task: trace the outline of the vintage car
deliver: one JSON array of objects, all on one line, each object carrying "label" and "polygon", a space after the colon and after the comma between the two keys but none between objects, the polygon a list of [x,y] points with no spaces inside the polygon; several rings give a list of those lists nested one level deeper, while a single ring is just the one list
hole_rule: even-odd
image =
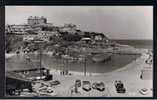
[{"label": "vintage car", "polygon": [[115,85],[117,93],[125,93],[126,92],[126,88],[125,90],[124,85],[122,82],[122,81],[119,80],[118,82],[116,79],[115,84]]},{"label": "vintage car", "polygon": [[148,89],[144,88],[142,88],[139,92],[143,95],[145,95],[149,93]]},{"label": "vintage car", "polygon": [[96,82],[92,84],[92,88],[100,91],[104,91],[105,89],[105,84],[102,82]]},{"label": "vintage car", "polygon": [[82,88],[83,90],[87,91],[87,92],[91,90],[91,83],[88,81],[83,81]]}]

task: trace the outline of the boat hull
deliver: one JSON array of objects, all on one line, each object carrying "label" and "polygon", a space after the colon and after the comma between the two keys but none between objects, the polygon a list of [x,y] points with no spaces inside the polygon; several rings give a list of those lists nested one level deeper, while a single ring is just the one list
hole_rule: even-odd
[{"label": "boat hull", "polygon": [[111,54],[97,54],[92,57],[93,62],[106,62],[111,60]]}]

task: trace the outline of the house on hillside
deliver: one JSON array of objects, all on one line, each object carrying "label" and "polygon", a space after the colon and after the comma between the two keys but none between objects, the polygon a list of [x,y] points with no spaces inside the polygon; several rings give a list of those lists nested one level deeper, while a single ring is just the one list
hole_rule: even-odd
[{"label": "house on hillside", "polygon": [[35,17],[31,16],[27,19],[27,23],[30,25],[41,24],[46,24],[47,23],[47,19],[45,17],[41,16],[42,17],[34,16]]},{"label": "house on hillside", "polygon": [[59,31],[62,32],[67,32],[69,34],[74,34],[78,31],[75,30],[77,30],[77,26],[73,24],[64,24],[64,26],[60,27]]},{"label": "house on hillside", "polygon": [[27,30],[31,28],[29,25],[6,25],[5,28],[5,33],[8,33],[18,35],[22,35],[27,34]]}]

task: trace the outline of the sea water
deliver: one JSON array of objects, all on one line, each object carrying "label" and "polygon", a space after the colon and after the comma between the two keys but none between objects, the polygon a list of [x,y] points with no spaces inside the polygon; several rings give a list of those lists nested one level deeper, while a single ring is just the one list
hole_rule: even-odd
[{"label": "sea water", "polygon": [[[86,67],[86,71],[90,73],[100,73],[111,72],[120,68],[124,67],[128,64],[137,59],[140,55],[125,55],[113,54],[110,61],[106,62],[102,62],[96,63],[91,60],[91,57],[87,58],[87,60],[86,62],[82,61],[80,62],[76,61],[70,62],[62,59],[58,59],[54,57],[49,55],[43,54],[42,57],[42,66],[48,68],[56,70],[62,70],[66,69],[70,71],[80,72],[84,72],[85,67]],[[6,59],[6,64],[5,62],[6,69],[7,71],[12,70],[16,70],[16,69],[20,70],[21,69],[30,68],[34,67],[39,66],[39,63],[36,63],[34,62],[39,60],[39,55],[32,54],[28,55],[30,56],[31,62],[26,61],[25,56],[19,56],[21,55],[14,56],[8,59]],[[115,41],[121,44],[131,45],[132,46],[138,48],[152,49],[153,47],[153,42],[151,41],[146,41],[140,40],[142,41],[124,40],[117,40]]]}]

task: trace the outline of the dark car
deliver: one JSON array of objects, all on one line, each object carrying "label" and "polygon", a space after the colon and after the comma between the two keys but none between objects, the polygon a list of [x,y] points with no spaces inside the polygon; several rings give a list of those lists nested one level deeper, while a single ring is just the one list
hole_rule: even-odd
[{"label": "dark car", "polygon": [[87,92],[91,90],[91,83],[88,81],[83,81],[82,88],[83,90],[87,91]]},{"label": "dark car", "polygon": [[9,89],[8,91],[7,89],[7,94],[10,95],[16,95],[14,96],[20,95],[21,91],[19,90],[13,89]]},{"label": "dark car", "polygon": [[46,75],[46,78],[45,76],[44,81],[49,81],[53,79],[53,76],[51,75]]},{"label": "dark car", "polygon": [[51,86],[59,85],[60,83],[60,81],[56,80],[51,82],[50,83]]},{"label": "dark car", "polygon": [[76,88],[77,87],[81,87],[81,80],[76,80],[75,83]]},{"label": "dark car", "polygon": [[105,89],[105,84],[102,82],[96,82],[92,84],[92,88],[100,91],[104,91]]},{"label": "dark car", "polygon": [[126,91],[125,87],[124,89],[124,84],[120,81],[115,81],[115,85],[117,93],[125,93]]}]

